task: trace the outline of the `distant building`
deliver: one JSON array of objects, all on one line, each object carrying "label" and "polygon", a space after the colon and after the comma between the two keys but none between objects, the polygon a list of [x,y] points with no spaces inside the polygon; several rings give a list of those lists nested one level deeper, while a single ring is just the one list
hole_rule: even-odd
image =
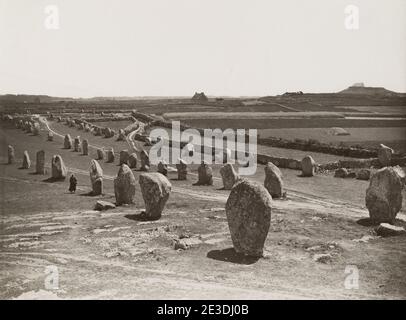
[{"label": "distant building", "polygon": [[204,92],[198,93],[199,92],[195,92],[194,96],[192,98],[193,101],[200,101],[207,102],[208,100],[208,99]]}]

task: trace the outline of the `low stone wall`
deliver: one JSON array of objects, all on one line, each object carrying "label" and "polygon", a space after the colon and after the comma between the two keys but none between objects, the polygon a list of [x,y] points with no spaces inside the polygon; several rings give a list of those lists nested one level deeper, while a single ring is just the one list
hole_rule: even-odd
[{"label": "low stone wall", "polygon": [[268,162],[272,162],[275,165],[280,168],[287,168],[295,170],[302,170],[301,161],[294,159],[290,158],[276,157],[268,156],[270,155],[257,154],[257,163],[266,165]]}]

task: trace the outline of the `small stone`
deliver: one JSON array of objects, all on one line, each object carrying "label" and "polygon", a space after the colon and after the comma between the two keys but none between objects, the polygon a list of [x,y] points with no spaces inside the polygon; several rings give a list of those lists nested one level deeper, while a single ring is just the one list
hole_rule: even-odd
[{"label": "small stone", "polygon": [[332,256],[329,254],[316,254],[313,256],[313,260],[316,262],[322,263],[324,264],[328,263],[332,261]]},{"label": "small stone", "polygon": [[187,164],[184,160],[180,159],[179,158],[179,162],[180,163],[176,164],[176,167],[178,175],[178,180],[186,180],[187,178]]},{"label": "small stone", "polygon": [[107,201],[98,200],[100,201],[97,201],[95,206],[95,210],[102,211],[110,209],[113,209],[117,207],[112,203]]},{"label": "small stone", "polygon": [[360,169],[356,174],[356,179],[361,180],[366,180],[366,181],[370,179],[371,173],[372,172],[368,169]]},{"label": "small stone", "polygon": [[406,231],[403,227],[397,226],[392,225],[387,223],[381,223],[375,230],[378,236],[386,237],[393,236],[406,235]]},{"label": "small stone", "polygon": [[39,174],[44,175],[45,173],[45,151],[43,150],[41,150],[36,153],[36,173]]},{"label": "small stone", "polygon": [[168,171],[168,167],[166,163],[164,162],[166,161],[160,161],[157,166],[157,172],[163,174],[161,175],[167,176]]},{"label": "small stone", "polygon": [[137,166],[138,158],[136,154],[137,153],[133,153],[129,155],[128,160],[128,164],[131,169],[135,169]]},{"label": "small stone", "polygon": [[202,161],[202,162],[198,169],[198,179],[197,183],[194,184],[196,185],[213,185],[213,175],[211,167],[204,161]]},{"label": "small stone", "polygon": [[335,171],[334,177],[339,178],[346,178],[348,175],[348,170],[345,168],[340,168],[336,170]]},{"label": "small stone", "polygon": [[264,169],[265,171],[265,178],[264,185],[267,190],[272,197],[273,198],[280,198],[283,196],[284,192],[282,176],[282,173],[279,168],[272,163],[268,162]]},{"label": "small stone", "polygon": [[141,166],[140,170],[143,171],[149,171],[150,167],[150,162],[148,153],[144,150],[142,150],[140,154]]},{"label": "small stone", "polygon": [[25,169],[29,169],[31,165],[30,157],[29,156],[28,151],[24,151],[23,158],[22,168]]},{"label": "small stone", "polygon": [[129,154],[128,150],[124,150],[120,151],[119,161],[119,165],[125,164],[128,165]]},{"label": "small stone", "polygon": [[69,134],[66,134],[64,140],[64,148],[67,149],[71,149],[72,147],[72,140]]},{"label": "small stone", "polygon": [[136,182],[134,175],[130,168],[126,164],[122,164],[118,172],[117,176],[114,180],[114,188],[116,200],[116,205],[129,204],[133,204],[135,200],[135,196]]},{"label": "small stone", "polygon": [[105,154],[104,149],[98,148],[97,151],[97,160],[103,160],[105,158]]},{"label": "small stone", "polygon": [[52,158],[51,164],[52,170],[52,178],[57,179],[65,179],[67,175],[67,170],[64,164],[62,157],[59,155],[54,155]]},{"label": "small stone", "polygon": [[111,149],[107,150],[107,162],[110,163],[114,163],[115,159],[115,155],[114,150],[112,147]]},{"label": "small stone", "polygon": [[8,146],[8,164],[13,164],[15,160],[15,151],[13,146],[9,145]]},{"label": "small stone", "polygon": [[302,170],[302,176],[305,177],[310,177],[314,176],[316,164],[312,157],[308,155],[303,158],[301,162]]},{"label": "small stone", "polygon": [[91,165],[89,170],[92,189],[93,196],[94,195],[99,195],[103,193],[103,171],[100,165],[96,160],[92,159],[91,161]]},{"label": "small stone", "polygon": [[88,155],[88,140],[86,139],[85,138],[82,142],[82,151],[83,155]]}]

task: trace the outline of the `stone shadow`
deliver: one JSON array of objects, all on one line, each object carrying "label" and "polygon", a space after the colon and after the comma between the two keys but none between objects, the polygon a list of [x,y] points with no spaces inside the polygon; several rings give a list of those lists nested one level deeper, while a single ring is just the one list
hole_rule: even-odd
[{"label": "stone shadow", "polygon": [[207,253],[207,258],[225,262],[229,262],[237,264],[241,264],[248,265],[256,263],[260,258],[261,257],[257,257],[249,256],[239,253],[237,253],[233,247],[221,250],[212,250]]},{"label": "stone shadow", "polygon": [[160,219],[160,217],[153,219],[155,218],[151,218],[146,215],[145,211],[142,211],[142,212],[134,214],[128,214],[124,216],[126,218],[135,221],[155,221]]}]

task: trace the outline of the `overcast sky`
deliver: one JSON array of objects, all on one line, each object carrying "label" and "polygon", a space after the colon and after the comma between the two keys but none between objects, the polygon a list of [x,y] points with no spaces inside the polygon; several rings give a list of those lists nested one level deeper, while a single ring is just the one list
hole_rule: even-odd
[{"label": "overcast sky", "polygon": [[[46,94],[56,96],[90,97],[94,96],[191,95],[196,91],[203,91],[210,95],[267,95],[300,90],[307,92],[333,92],[341,90],[356,82],[362,82],[370,86],[382,86],[398,92],[406,92],[406,0],[398,0],[165,0],[0,0],[0,93]],[[359,7],[359,30],[346,30],[344,23],[346,16],[344,9],[349,3]],[[44,10],[47,5],[57,5],[59,16],[59,29],[47,29],[44,22],[48,16]]]}]

